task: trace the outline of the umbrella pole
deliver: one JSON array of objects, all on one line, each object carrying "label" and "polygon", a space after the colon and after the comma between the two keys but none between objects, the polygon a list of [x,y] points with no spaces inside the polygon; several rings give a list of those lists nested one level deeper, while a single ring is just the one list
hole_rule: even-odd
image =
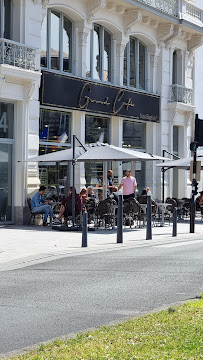
[{"label": "umbrella pole", "polygon": [[106,199],[107,197],[107,161],[104,161],[103,164],[103,199]]},{"label": "umbrella pole", "polygon": [[73,135],[73,154],[72,165],[73,167],[72,172],[73,170],[72,175],[72,224],[74,228],[75,222],[75,166],[76,162],[75,155],[75,137],[77,136]]}]

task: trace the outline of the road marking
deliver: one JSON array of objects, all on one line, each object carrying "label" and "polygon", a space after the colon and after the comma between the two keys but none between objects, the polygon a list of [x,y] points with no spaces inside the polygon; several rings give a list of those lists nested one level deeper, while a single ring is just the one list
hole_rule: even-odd
[{"label": "road marking", "polygon": [[155,247],[165,247],[170,248],[182,246],[194,244],[201,243],[203,243],[203,240],[194,240],[190,241],[187,241],[175,243],[169,244],[165,244],[162,245],[160,244]]}]

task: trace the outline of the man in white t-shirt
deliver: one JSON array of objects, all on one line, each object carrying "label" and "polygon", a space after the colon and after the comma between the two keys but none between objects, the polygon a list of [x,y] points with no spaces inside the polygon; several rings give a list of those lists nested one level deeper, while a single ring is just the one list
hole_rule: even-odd
[{"label": "man in white t-shirt", "polygon": [[118,190],[120,190],[122,186],[123,188],[123,198],[126,199],[130,198],[131,197],[135,198],[135,192],[137,188],[137,183],[135,178],[131,176],[131,170],[126,170],[126,176],[122,178],[121,184],[119,185]]}]

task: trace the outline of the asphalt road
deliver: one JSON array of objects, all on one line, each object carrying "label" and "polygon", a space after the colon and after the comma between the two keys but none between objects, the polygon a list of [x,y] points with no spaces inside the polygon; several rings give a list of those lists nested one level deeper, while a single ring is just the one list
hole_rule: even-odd
[{"label": "asphalt road", "polygon": [[203,291],[203,240],[188,240],[184,242],[175,242],[168,244],[148,246],[76,256],[69,257],[46,263],[16,270],[1,273],[0,294],[0,355],[57,337],[81,331],[88,328],[119,321],[130,317],[137,316],[157,308],[196,297]]}]

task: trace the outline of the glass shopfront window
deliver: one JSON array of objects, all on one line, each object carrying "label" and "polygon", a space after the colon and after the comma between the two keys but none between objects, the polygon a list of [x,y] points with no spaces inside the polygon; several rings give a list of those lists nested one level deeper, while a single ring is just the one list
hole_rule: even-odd
[{"label": "glass shopfront window", "polygon": [[[123,123],[123,147],[134,149],[141,151],[146,149],[146,124],[132,121],[124,120]],[[123,162],[122,166],[123,172],[123,176],[125,176],[125,170],[131,169],[134,170],[132,174],[136,179],[137,183],[137,187],[138,193],[141,193],[142,189],[146,186],[147,186],[145,178],[146,176],[146,167],[145,162],[136,161],[132,167],[132,163],[128,162]]]},{"label": "glass shopfront window", "polygon": [[145,149],[146,147],[146,124],[144,123],[140,123],[132,121],[125,121],[124,119],[123,124],[123,147],[133,148],[138,149]]},{"label": "glass shopfront window", "polygon": [[13,145],[14,139],[13,141],[14,115],[14,104],[8,103],[0,103],[0,175],[1,173],[0,180],[0,222],[12,222],[13,204],[12,181],[12,163],[13,159],[12,155],[13,151]]},{"label": "glass shopfront window", "polygon": [[9,103],[0,103],[0,138],[7,138],[12,139],[13,137],[13,125],[14,109],[14,105]]},{"label": "glass shopfront window", "polygon": [[[39,142],[39,153],[40,155],[57,151],[63,150],[71,147],[71,114],[64,112],[55,110],[45,109],[44,108],[40,110]],[[39,163],[39,175],[41,184],[47,187],[52,187],[53,192],[57,198],[57,190],[60,196],[64,195],[64,190],[68,185],[69,181],[70,169],[70,164],[65,162],[61,163],[60,166],[54,162],[52,163]]]},{"label": "glass shopfront window", "polygon": [[110,139],[110,120],[109,118],[105,118],[92,116],[86,116],[85,131],[85,143],[93,143],[98,141],[106,143],[109,143]]},{"label": "glass shopfront window", "polygon": [[[110,119],[106,118],[91,116],[86,116],[85,133],[85,143],[94,143],[98,141],[106,143],[110,143]],[[103,162],[95,162],[93,163],[85,163],[85,172],[86,186],[92,185],[95,189],[94,188],[95,192],[99,199],[101,199],[103,191],[102,189],[103,185]]]}]

